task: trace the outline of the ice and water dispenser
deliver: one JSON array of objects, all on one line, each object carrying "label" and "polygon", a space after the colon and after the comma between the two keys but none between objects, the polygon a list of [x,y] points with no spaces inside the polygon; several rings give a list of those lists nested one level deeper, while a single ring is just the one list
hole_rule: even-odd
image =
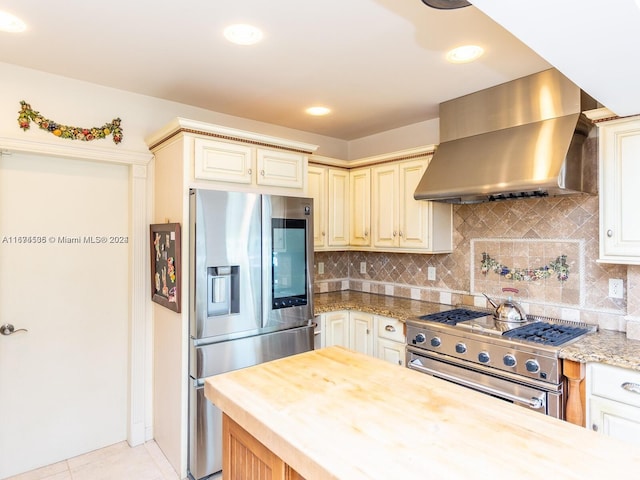
[{"label": "ice and water dispenser", "polygon": [[208,267],[207,272],[208,295],[207,310],[208,316],[213,316],[226,315],[238,313],[240,308],[239,281],[239,266],[218,266],[214,267]]}]

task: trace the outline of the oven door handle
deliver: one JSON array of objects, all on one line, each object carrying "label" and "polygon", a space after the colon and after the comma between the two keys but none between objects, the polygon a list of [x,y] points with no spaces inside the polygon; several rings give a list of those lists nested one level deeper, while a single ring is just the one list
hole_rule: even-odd
[{"label": "oven door handle", "polygon": [[484,385],[478,384],[474,382],[430,369],[421,365],[419,359],[415,359],[409,363],[409,368],[417,370],[435,377],[450,381],[454,383],[462,385],[512,401],[524,404],[536,410],[543,408],[545,404],[544,398],[534,397],[526,398],[515,395]]}]

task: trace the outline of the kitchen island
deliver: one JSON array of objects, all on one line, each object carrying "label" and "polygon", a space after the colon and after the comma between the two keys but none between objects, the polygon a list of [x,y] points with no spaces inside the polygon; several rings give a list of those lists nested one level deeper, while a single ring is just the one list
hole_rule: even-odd
[{"label": "kitchen island", "polygon": [[[208,378],[205,382],[205,396],[223,411],[233,432],[240,431],[248,443],[269,452],[281,462],[279,478],[333,479],[355,480],[359,479],[454,478],[538,478],[542,475],[566,479],[617,478],[640,470],[640,453],[615,440],[576,426],[426,375],[338,347],[329,347]],[[232,440],[228,428],[224,438],[227,473],[247,462],[246,448],[239,448],[236,435]],[[237,452],[243,449],[246,455],[238,458]]]}]

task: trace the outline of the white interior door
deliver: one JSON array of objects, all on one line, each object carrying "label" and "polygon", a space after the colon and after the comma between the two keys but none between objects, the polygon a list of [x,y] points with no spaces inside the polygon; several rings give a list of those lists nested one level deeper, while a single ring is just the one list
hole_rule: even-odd
[{"label": "white interior door", "polygon": [[129,194],[128,167],[123,165],[17,154],[0,156],[0,325],[9,324],[29,331],[0,336],[0,479],[124,440],[127,432],[127,395],[129,275]]}]

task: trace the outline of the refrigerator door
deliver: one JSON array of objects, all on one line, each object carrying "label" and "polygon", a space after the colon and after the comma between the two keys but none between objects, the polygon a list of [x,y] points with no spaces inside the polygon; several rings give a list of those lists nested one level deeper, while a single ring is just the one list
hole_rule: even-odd
[{"label": "refrigerator door", "polygon": [[222,470],[222,440],[221,411],[204,397],[203,382],[206,377],[254,365],[303,352],[313,350],[313,326],[298,328],[200,346],[192,346],[192,358],[198,359],[191,364],[197,366],[191,373],[189,396],[189,437],[188,452],[189,462],[188,469],[191,477],[197,480]]},{"label": "refrigerator door", "polygon": [[189,289],[195,294],[190,303],[192,307],[190,326],[192,338],[199,339],[218,336],[218,340],[257,333],[261,326],[262,283],[261,272],[261,196],[257,194],[208,190],[191,190],[191,237],[194,245],[190,253],[194,288]]}]

